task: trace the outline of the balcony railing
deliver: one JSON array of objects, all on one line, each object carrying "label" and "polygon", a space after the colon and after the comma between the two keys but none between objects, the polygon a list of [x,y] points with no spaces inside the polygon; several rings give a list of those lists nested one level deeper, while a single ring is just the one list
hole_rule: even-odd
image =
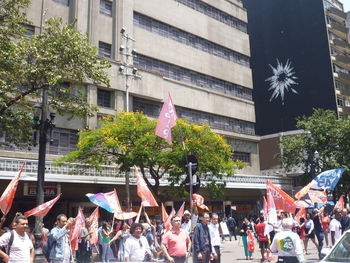
[{"label": "balcony railing", "polygon": [[[100,170],[88,165],[68,163],[58,166],[54,161],[46,161],[46,178],[51,178],[51,181],[66,182],[80,181],[86,183],[95,183],[98,181],[102,183],[124,184],[125,180],[125,174],[119,170],[117,166],[102,166]],[[23,172],[30,180],[35,181],[37,172],[38,164],[38,160],[28,159],[8,158],[0,157],[0,179],[8,179],[16,174],[25,160],[26,162]],[[265,189],[266,176],[254,175],[241,175],[241,174],[217,180],[225,181],[228,188],[237,188],[241,187],[246,188],[254,188]],[[293,179],[279,176],[270,176],[268,177],[271,182],[284,188],[290,188],[293,184]],[[130,174],[130,184],[136,184],[136,175],[132,171]],[[164,176],[161,180],[161,185],[167,185],[168,183],[167,176]],[[147,177],[151,180],[151,176],[148,173]]]}]

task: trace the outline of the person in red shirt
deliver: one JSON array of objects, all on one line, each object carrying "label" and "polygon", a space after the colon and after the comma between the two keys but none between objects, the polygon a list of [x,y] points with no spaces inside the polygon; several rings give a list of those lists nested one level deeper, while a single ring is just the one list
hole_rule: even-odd
[{"label": "person in red shirt", "polygon": [[255,230],[257,234],[259,243],[259,246],[261,253],[262,258],[261,261],[268,260],[265,258],[265,254],[269,248],[269,238],[268,236],[264,234],[265,228],[264,218],[262,216],[260,219],[260,223],[255,226]]},{"label": "person in red shirt", "polygon": [[191,248],[191,241],[188,232],[185,230],[180,228],[181,226],[181,218],[177,216],[173,216],[171,219],[172,229],[166,233],[163,237],[162,242],[162,249],[167,259],[171,263],[185,263],[187,257]]}]

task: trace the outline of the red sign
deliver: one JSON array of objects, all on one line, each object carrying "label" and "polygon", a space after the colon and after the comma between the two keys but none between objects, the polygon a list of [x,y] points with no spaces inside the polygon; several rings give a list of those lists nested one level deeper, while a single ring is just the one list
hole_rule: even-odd
[{"label": "red sign", "polygon": [[[55,197],[61,193],[61,189],[60,184],[56,184],[54,185],[50,185],[44,186],[44,196],[51,196]],[[24,188],[24,196],[36,196],[37,192],[37,186],[33,184],[31,184],[25,183]]]}]

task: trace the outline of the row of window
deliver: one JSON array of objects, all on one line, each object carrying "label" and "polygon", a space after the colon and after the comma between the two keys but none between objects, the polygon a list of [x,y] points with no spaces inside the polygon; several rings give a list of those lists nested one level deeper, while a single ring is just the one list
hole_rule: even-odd
[{"label": "row of window", "polygon": [[242,152],[238,152],[234,151],[233,155],[233,159],[235,160],[239,160],[244,162],[248,164],[250,167],[251,163],[250,153]]},{"label": "row of window", "polygon": [[151,18],[135,12],[134,15],[134,25],[147,30],[151,32],[159,35],[176,41],[208,53],[239,64],[249,67],[249,57],[236,52],[202,38],[166,24]]},{"label": "row of window", "polygon": [[346,90],[350,92],[350,86],[347,85],[341,82],[337,81],[335,81],[336,85],[336,88],[339,89]]},{"label": "row of window", "polygon": [[350,72],[347,70],[337,65],[333,64],[334,72],[335,72],[339,73],[337,72],[348,74],[350,74]]},{"label": "row of window", "polygon": [[[178,117],[182,118],[194,123],[199,124],[208,124],[211,128],[216,129],[239,133],[242,134],[255,135],[254,123],[232,118],[217,115],[199,111],[181,107],[176,106],[176,112]],[[160,111],[161,107],[161,103],[134,97],[133,100],[133,110],[136,111],[142,112],[147,115],[155,118],[159,116]]]},{"label": "row of window", "polygon": [[196,86],[202,87],[207,89],[236,97],[241,98],[252,101],[252,90],[248,88],[244,87],[225,81],[206,75],[190,70],[154,59],[141,55],[137,55],[134,59],[134,65],[139,68],[149,71],[158,73],[165,77],[175,80],[183,82]]},{"label": "row of window", "polygon": [[210,17],[228,25],[246,33],[247,31],[247,24],[233,16],[230,15],[202,1],[198,0],[174,0],[193,9]]},{"label": "row of window", "polygon": [[[100,0],[100,13],[108,16],[112,16],[112,2],[109,0]],[[63,5],[68,6],[70,5],[70,0],[53,0],[53,1]]]},{"label": "row of window", "polygon": [[341,107],[350,107],[350,102],[344,98],[339,96],[337,96],[337,105]]}]

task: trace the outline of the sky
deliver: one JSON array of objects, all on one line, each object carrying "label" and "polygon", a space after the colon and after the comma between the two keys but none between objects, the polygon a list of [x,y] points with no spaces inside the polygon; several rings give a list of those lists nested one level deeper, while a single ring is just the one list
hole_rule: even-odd
[{"label": "sky", "polygon": [[344,10],[345,12],[350,11],[350,0],[338,0],[343,3],[344,7]]}]

